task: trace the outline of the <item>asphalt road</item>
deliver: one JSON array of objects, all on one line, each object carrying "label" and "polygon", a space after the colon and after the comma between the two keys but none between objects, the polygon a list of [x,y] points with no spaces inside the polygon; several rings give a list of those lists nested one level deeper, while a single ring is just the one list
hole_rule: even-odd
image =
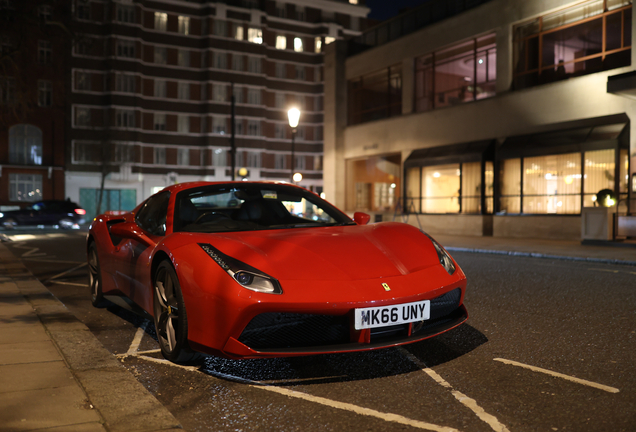
[{"label": "asphalt road", "polygon": [[180,367],[164,361],[158,352],[152,323],[115,305],[106,309],[94,309],[89,303],[83,234],[73,231],[47,233],[31,232],[6,244],[27,266],[100,340],[190,431],[300,430],[305,431],[375,431],[420,430],[447,431],[633,431],[636,423],[636,319],[636,268],[612,265],[588,264],[570,261],[464,253],[453,254],[469,278],[466,302],[470,316],[468,323],[441,336],[401,348],[364,353],[330,355],[285,359],[235,361],[209,358],[202,367]]}]

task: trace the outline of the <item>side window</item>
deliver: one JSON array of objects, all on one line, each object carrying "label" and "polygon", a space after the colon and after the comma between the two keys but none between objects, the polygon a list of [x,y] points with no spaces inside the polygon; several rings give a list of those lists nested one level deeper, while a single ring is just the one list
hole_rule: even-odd
[{"label": "side window", "polygon": [[170,192],[165,192],[150,198],[140,210],[136,217],[136,221],[139,226],[146,231],[152,234],[160,236],[165,235],[166,229],[166,222],[168,205],[170,196]]}]

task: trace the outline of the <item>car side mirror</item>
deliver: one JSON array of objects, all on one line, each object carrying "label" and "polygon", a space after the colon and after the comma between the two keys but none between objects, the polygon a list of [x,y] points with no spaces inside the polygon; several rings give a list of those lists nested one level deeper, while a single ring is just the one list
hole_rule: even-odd
[{"label": "car side mirror", "polygon": [[143,231],[136,223],[132,222],[122,222],[110,226],[109,229],[110,234],[113,236],[140,241],[148,246],[155,244]]},{"label": "car side mirror", "polygon": [[357,225],[367,225],[370,220],[370,215],[362,212],[355,212],[353,218]]}]

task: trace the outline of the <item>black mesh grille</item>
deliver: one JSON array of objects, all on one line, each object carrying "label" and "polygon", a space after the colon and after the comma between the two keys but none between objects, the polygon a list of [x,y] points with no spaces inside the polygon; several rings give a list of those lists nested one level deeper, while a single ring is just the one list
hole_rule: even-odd
[{"label": "black mesh grille", "polygon": [[347,316],[338,316],[290,313],[265,313],[254,317],[246,327],[238,340],[253,349],[297,348],[349,343],[349,321]]},{"label": "black mesh grille", "polygon": [[[351,344],[349,328],[349,315],[336,316],[311,314],[283,313],[265,313],[255,316],[246,327],[239,338],[240,342],[255,350],[297,349],[321,346]],[[458,288],[450,292],[431,300],[431,311],[429,320],[413,323],[412,335],[425,335],[428,330],[444,327],[447,323],[451,323],[457,319],[452,313],[458,309],[462,291]],[[408,324],[397,325],[371,329],[371,343],[408,338]]]}]

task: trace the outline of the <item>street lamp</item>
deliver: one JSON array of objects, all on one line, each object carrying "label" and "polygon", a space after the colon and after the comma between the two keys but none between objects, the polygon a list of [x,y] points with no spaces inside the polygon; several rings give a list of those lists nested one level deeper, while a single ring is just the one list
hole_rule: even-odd
[{"label": "street lamp", "polygon": [[293,182],[294,172],[294,144],[295,136],[299,122],[300,114],[300,110],[294,107],[288,110],[288,118],[289,124],[292,130],[291,153],[291,167],[290,178]]}]

